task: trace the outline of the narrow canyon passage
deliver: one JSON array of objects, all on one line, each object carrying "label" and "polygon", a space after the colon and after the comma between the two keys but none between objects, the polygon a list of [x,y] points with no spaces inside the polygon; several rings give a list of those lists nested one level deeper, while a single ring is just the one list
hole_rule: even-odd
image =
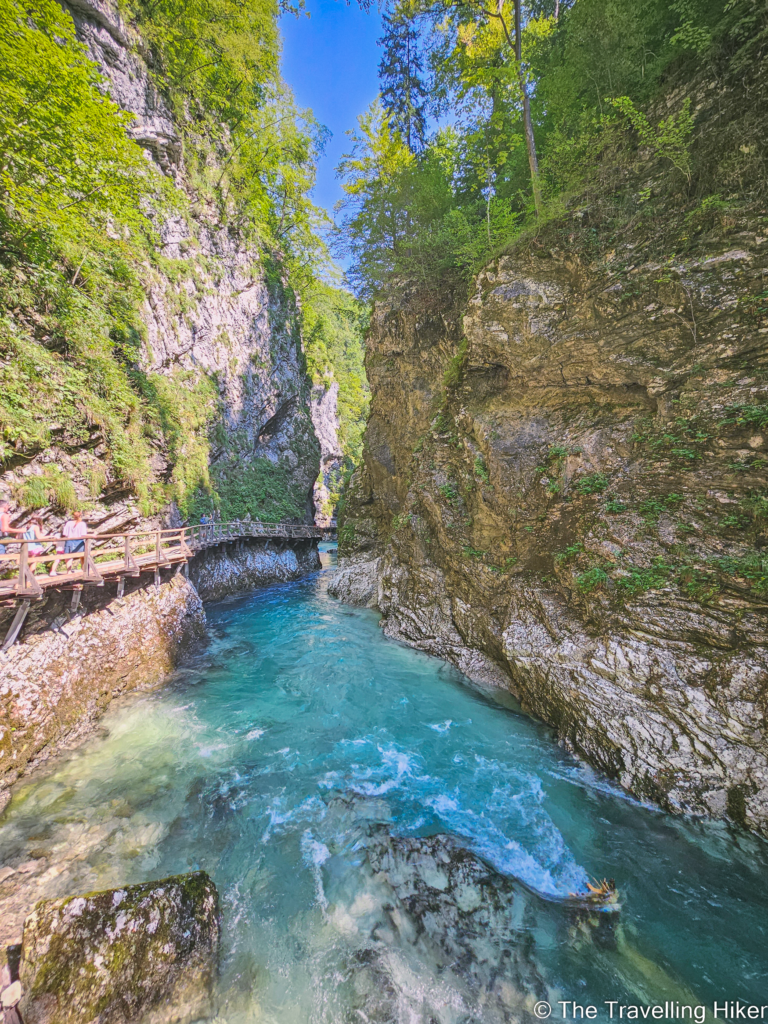
[{"label": "narrow canyon passage", "polygon": [[[211,639],[162,691],[120,702],[105,717],[100,735],[18,788],[0,831],[0,862],[18,869],[0,885],[0,915],[8,942],[36,899],[155,879],[203,867],[214,878],[222,900],[223,947],[218,997],[219,1019],[235,1022],[488,1022],[528,1019],[535,1000],[703,1003],[726,998],[765,1003],[768,906],[768,851],[764,843],[716,823],[677,819],[633,801],[556,746],[549,730],[520,713],[502,694],[479,691],[450,666],[382,637],[375,612],[348,609],[326,595],[327,571],[303,579],[209,607]],[[622,909],[614,913],[585,912],[567,898],[592,878],[615,877]]]}]

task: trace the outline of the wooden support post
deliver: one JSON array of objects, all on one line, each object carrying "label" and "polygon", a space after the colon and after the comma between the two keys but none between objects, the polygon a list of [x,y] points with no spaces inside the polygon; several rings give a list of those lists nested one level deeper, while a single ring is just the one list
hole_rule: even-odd
[{"label": "wooden support post", "polygon": [[156,591],[159,590],[160,584],[160,570],[157,566],[154,571],[154,583]]},{"label": "wooden support post", "polygon": [[189,578],[189,563],[185,561],[183,565],[183,570],[185,577]]},{"label": "wooden support post", "polygon": [[89,583],[93,583],[100,586],[104,586],[104,581],[97,568],[91,552],[91,538],[85,537],[85,548],[83,562],[83,580]]},{"label": "wooden support post", "polygon": [[156,542],[155,549],[156,561],[158,564],[169,564],[169,561],[162,548],[162,531],[156,531]]},{"label": "wooden support post", "polygon": [[75,587],[73,591],[71,603],[70,608],[71,613],[73,614],[77,612],[79,605],[82,591],[82,587]]},{"label": "wooden support post", "polygon": [[117,594],[117,598],[120,599],[124,596],[125,582],[125,576],[120,576],[118,579]]},{"label": "wooden support post", "polygon": [[126,535],[124,539],[124,567],[126,574],[137,576],[141,573],[131,551],[130,544],[130,536]]},{"label": "wooden support post", "polygon": [[7,651],[13,644],[17,638],[21,630],[30,607],[31,599],[26,597],[20,603],[17,608],[16,612],[2,647],[3,652]]},{"label": "wooden support post", "polygon": [[28,541],[22,540],[20,544],[19,567],[19,572],[18,581],[16,587],[16,594],[20,597],[42,597],[42,590],[34,574],[30,571],[29,566]]}]

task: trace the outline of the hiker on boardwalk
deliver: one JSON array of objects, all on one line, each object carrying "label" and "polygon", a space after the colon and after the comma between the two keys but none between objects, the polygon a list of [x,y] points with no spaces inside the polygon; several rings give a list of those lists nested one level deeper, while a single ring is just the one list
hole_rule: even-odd
[{"label": "hiker on boardwalk", "polygon": [[[84,551],[85,545],[85,540],[88,530],[87,525],[82,519],[82,512],[76,509],[72,514],[72,518],[65,523],[61,532],[64,543],[57,543],[57,556],[50,570],[50,575],[54,576],[62,554],[74,554]],[[69,558],[66,564],[66,572],[70,572],[73,559]]]},{"label": "hiker on boardwalk", "polygon": [[[39,541],[44,535],[42,518],[36,514],[31,517],[26,525],[22,536],[22,540],[29,541],[27,545],[28,556],[35,556],[42,555],[44,551],[44,547]],[[36,573],[39,563],[34,562],[32,571]]]},{"label": "hiker on boardwalk", "polygon": [[10,504],[9,500],[3,499],[0,502],[0,554],[6,554],[6,548],[3,541],[22,534],[23,530],[11,527]]}]

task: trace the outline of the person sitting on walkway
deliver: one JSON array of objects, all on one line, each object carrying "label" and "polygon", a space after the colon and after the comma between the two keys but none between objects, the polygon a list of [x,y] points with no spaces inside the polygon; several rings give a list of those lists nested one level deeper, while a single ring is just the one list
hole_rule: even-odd
[{"label": "person sitting on walkway", "polygon": [[[65,523],[62,529],[61,534],[64,539],[63,553],[60,545],[57,545],[57,556],[50,570],[50,575],[54,576],[62,554],[75,554],[83,551],[85,547],[84,539],[87,535],[88,530],[87,525],[82,519],[82,513],[79,509],[72,512],[72,518]],[[69,558],[66,564],[66,573],[70,572],[73,559]]]},{"label": "person sitting on walkway", "polygon": [[3,540],[9,539],[14,535],[19,535],[23,533],[23,529],[18,529],[11,527],[10,502],[3,498],[0,502],[0,554],[6,554],[6,548]]}]

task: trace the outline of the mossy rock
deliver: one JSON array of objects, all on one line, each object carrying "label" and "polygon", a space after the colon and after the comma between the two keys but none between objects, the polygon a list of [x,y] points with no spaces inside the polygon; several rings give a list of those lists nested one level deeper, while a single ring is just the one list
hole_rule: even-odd
[{"label": "mossy rock", "polygon": [[25,922],[20,970],[24,996],[20,1007],[25,1024],[136,1024],[140,1021],[186,1022],[211,1014],[212,989],[217,969],[220,932],[218,896],[215,885],[205,872],[195,872],[152,882],[72,897],[40,901]]}]

